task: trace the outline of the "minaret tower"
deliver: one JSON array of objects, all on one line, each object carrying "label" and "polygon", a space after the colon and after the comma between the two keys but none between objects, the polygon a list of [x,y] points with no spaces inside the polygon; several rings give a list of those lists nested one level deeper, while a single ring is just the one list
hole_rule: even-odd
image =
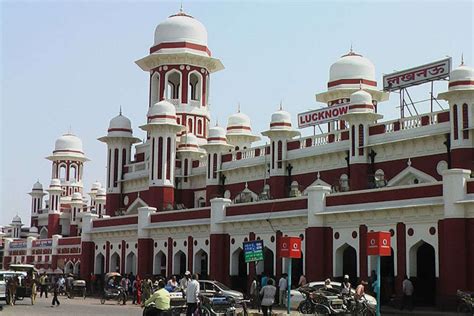
[{"label": "minaret tower", "polygon": [[48,222],[48,238],[51,238],[54,234],[61,234],[60,227],[61,201],[60,200],[63,190],[61,186],[61,181],[58,179],[52,179],[49,187],[47,190],[49,194],[49,199]]},{"label": "minaret tower", "polygon": [[[149,172],[149,183],[150,189],[149,202],[150,206],[155,207],[159,210],[164,210],[174,205],[175,164],[176,156],[176,134],[184,130],[183,126],[177,124],[175,107],[170,102],[163,100],[151,106],[148,111],[147,116],[148,123],[139,127],[148,133],[149,137],[148,141],[149,147],[148,157],[150,161]],[[109,206],[107,202],[107,210]]]},{"label": "minaret tower", "polygon": [[157,102],[165,99],[172,103],[177,113],[177,123],[186,126],[186,131],[194,134],[198,139],[200,145],[206,143],[210,118],[209,107],[209,96],[210,74],[220,70],[224,68],[220,60],[212,57],[207,42],[207,32],[203,24],[193,17],[187,14],[181,9],[178,13],[170,16],[156,27],[153,45],[150,49],[149,55],[135,62],[139,67],[150,74],[150,84],[149,107]]},{"label": "minaret tower", "polygon": [[55,148],[52,155],[45,158],[52,161],[52,179],[59,179],[62,190],[61,197],[70,197],[75,192],[80,192],[82,195],[83,185],[82,179],[84,162],[90,160],[84,155],[82,141],[76,136],[68,132],[56,140],[55,144]]},{"label": "minaret tower", "polygon": [[32,190],[29,194],[31,197],[32,202],[31,205],[31,227],[37,227],[38,225],[38,216],[39,212],[42,208],[44,194],[45,195],[47,194],[43,191],[43,187],[42,185],[38,180],[33,186]]},{"label": "minaret tower", "polygon": [[100,138],[98,140],[107,144],[107,174],[106,178],[107,206],[107,215],[115,216],[123,206],[122,189],[122,182],[125,166],[131,162],[131,150],[132,144],[140,142],[138,138],[133,137],[133,133],[130,120],[122,114],[121,109],[119,115],[111,119],[109,126],[107,135]]}]

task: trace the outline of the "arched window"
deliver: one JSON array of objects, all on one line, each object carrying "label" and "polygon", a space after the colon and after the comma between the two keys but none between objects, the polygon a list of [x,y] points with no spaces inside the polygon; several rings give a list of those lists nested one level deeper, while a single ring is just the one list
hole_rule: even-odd
[{"label": "arched window", "polygon": [[150,87],[150,106],[153,105],[159,101],[159,97],[160,93],[159,94],[160,84],[160,80],[159,73],[155,71],[151,78]]},{"label": "arched window", "polygon": [[201,98],[201,78],[200,74],[194,72],[190,74],[189,81],[189,89],[188,89],[191,101],[192,100],[200,100]]},{"label": "arched window", "polygon": [[364,127],[361,123],[359,126],[359,136],[358,134],[359,142],[359,156],[365,155],[364,154]]},{"label": "arched window", "polygon": [[180,95],[181,78],[181,74],[177,71],[173,71],[167,75],[166,95],[166,99],[179,99]]},{"label": "arched window", "polygon": [[355,127],[356,126],[352,125],[351,130],[351,155],[354,156],[355,154]]},{"label": "arched window", "polygon": [[65,180],[66,178],[66,164],[65,166],[64,164],[59,166],[59,179],[61,180]]},{"label": "arched window", "polygon": [[469,137],[469,133],[468,126],[469,124],[468,119],[468,106],[465,102],[462,107],[462,111],[463,127],[463,139],[468,139]]},{"label": "arched window", "polygon": [[78,167],[74,164],[70,166],[70,170],[69,177],[70,181],[76,181],[78,180],[78,176],[77,173]]},{"label": "arched window", "polygon": [[197,123],[197,133],[198,135],[202,135],[202,120],[198,120]]},{"label": "arched window", "polygon": [[188,158],[184,159],[184,182],[188,182],[188,159],[186,159]]},{"label": "arched window", "polygon": [[213,156],[213,179],[216,179],[217,177],[217,153],[214,153]]},{"label": "arched window", "polygon": [[159,137],[158,142],[158,163],[157,167],[158,175],[158,179],[162,179],[163,163],[163,138],[161,137]]},{"label": "arched window", "polygon": [[278,141],[278,169],[281,169],[282,167],[282,152],[283,148],[282,141]]},{"label": "arched window", "polygon": [[453,107],[453,127],[454,139],[457,140],[458,138],[458,116],[457,107],[456,103]]},{"label": "arched window", "polygon": [[114,165],[113,186],[116,187],[117,187],[118,183],[118,161],[119,151],[116,147],[116,149],[114,149]]},{"label": "arched window", "polygon": [[193,133],[193,120],[194,119],[190,118],[188,120],[188,131],[189,133]]},{"label": "arched window", "polygon": [[166,179],[169,180],[171,179],[171,143],[171,139],[169,136],[167,139],[167,148],[166,165]]}]

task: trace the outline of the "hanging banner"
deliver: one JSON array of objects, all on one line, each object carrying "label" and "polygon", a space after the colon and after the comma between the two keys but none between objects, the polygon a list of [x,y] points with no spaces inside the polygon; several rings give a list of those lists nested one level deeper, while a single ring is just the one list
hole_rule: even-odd
[{"label": "hanging banner", "polygon": [[431,81],[448,78],[451,70],[451,65],[452,59],[450,57],[438,61],[405,70],[389,74],[383,76],[383,91],[393,91]]}]

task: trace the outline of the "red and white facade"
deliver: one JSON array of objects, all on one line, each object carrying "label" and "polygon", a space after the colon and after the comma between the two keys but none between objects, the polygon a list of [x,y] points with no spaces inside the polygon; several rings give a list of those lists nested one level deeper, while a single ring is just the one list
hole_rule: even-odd
[{"label": "red and white facade", "polygon": [[[83,200],[82,171],[85,157],[76,139],[68,144],[60,143],[50,159],[54,164],[48,206],[42,210],[43,191],[36,184],[32,191],[32,224],[48,242],[41,243],[41,263],[48,259],[53,269],[80,262],[80,273],[84,276],[118,270],[143,274],[180,274],[187,270],[207,275],[235,287],[245,287],[247,281],[264,272],[279,276],[286,268],[286,262],[279,257],[277,244],[282,236],[301,236],[303,258],[294,262],[295,274],[304,273],[309,280],[342,277],[345,273],[356,279],[367,279],[375,268],[375,260],[366,254],[366,234],[371,231],[390,231],[393,255],[382,261],[382,274],[394,281],[386,291],[399,293],[404,275],[412,276],[419,290],[425,290],[424,302],[447,306],[452,303],[457,289],[474,290],[474,274],[470,268],[474,263],[474,181],[471,177],[474,158],[474,70],[464,65],[452,70],[447,90],[438,96],[450,104],[447,110],[384,122],[379,105],[388,99],[388,93],[378,90],[374,65],[366,58],[352,52],[343,56],[331,66],[327,91],[316,94],[316,100],[331,106],[349,102],[349,110],[336,121],[329,123],[329,133],[303,138],[293,127],[290,114],[281,109],[272,114],[268,129],[261,134],[269,139],[266,146],[251,146],[260,138],[252,133],[249,117],[239,112],[229,117],[227,128],[210,127],[208,103],[211,73],[224,69],[222,63],[210,54],[205,27],[193,17],[181,12],[168,18],[156,28],[154,44],[148,55],[135,63],[150,76],[150,100],[145,123],[139,127],[148,133],[144,143],[133,136],[130,121],[121,114],[111,120],[107,135],[98,139],[107,145],[107,181],[105,189],[94,183],[90,193],[90,204]],[[35,237],[30,236],[24,248],[12,239],[6,243],[5,263],[21,261],[38,262],[33,245]],[[265,262],[247,265],[242,260],[242,242],[255,239],[264,240]],[[61,179],[61,165],[66,167],[65,178]]]}]

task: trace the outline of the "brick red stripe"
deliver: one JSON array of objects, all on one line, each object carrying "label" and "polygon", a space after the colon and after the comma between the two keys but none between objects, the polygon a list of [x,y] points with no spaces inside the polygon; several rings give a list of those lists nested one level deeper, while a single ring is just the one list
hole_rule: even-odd
[{"label": "brick red stripe", "polygon": [[208,141],[227,141],[226,138],[214,137],[210,138],[208,138]]},{"label": "brick red stripe", "polygon": [[291,127],[291,123],[279,122],[275,122],[277,123],[272,123],[271,122],[270,127],[279,126],[284,126]]},{"label": "brick red stripe", "polygon": [[131,132],[133,131],[131,129],[121,128],[111,128],[107,130],[109,131],[108,132],[118,131]]},{"label": "brick red stripe", "polygon": [[64,152],[70,152],[84,154],[83,152],[74,150],[57,150],[53,151],[53,153]]},{"label": "brick red stripe", "polygon": [[229,130],[240,129],[251,131],[251,128],[247,126],[231,126],[227,127],[228,132]]},{"label": "brick red stripe", "polygon": [[191,49],[205,52],[210,56],[211,56],[211,52],[206,46],[193,43],[185,42],[170,42],[168,43],[161,43],[157,45],[150,48],[150,54],[158,51],[162,49],[183,48],[187,48]]},{"label": "brick red stripe", "polygon": [[449,83],[448,87],[450,87],[462,85],[474,85],[474,81],[472,80],[461,80],[463,81],[458,81]]},{"label": "brick red stripe", "polygon": [[179,148],[186,147],[191,147],[198,148],[198,145],[194,144],[181,144],[177,147]]},{"label": "brick red stripe", "polygon": [[168,115],[154,115],[152,116],[148,116],[149,119],[161,118],[165,118],[174,119],[176,120],[176,116]]},{"label": "brick red stripe", "polygon": [[366,85],[375,86],[377,85],[376,81],[374,81],[363,79],[339,79],[341,80],[337,80],[329,82],[328,82],[327,86],[330,87],[332,87],[343,84],[359,84],[361,83]]},{"label": "brick red stripe", "polygon": [[357,104],[355,105],[351,105],[350,104],[349,109],[372,109],[373,111],[374,107],[374,106],[370,104]]}]

